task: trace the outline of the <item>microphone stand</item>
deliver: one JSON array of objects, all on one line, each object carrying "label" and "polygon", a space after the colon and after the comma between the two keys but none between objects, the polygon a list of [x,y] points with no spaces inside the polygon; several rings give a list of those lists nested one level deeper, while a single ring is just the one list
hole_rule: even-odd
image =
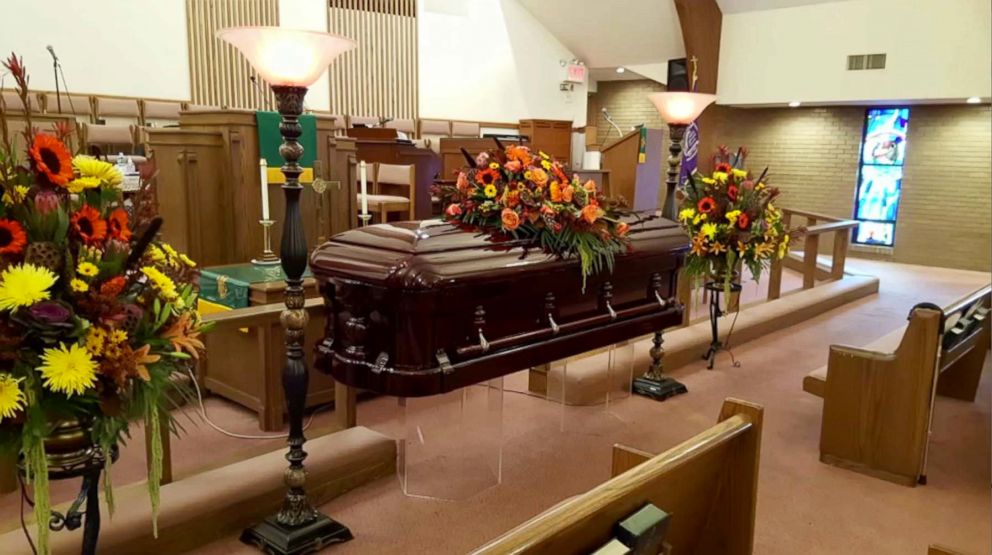
[{"label": "microphone stand", "polygon": [[62,114],[59,84],[58,60],[53,54],[53,71],[56,91],[57,103],[57,109],[59,114]]},{"label": "microphone stand", "polygon": [[65,78],[64,73],[63,67],[60,61],[56,60],[56,64],[62,81],[63,87],[67,96],[71,111],[75,116],[75,110],[71,96],[69,95],[67,82]]}]

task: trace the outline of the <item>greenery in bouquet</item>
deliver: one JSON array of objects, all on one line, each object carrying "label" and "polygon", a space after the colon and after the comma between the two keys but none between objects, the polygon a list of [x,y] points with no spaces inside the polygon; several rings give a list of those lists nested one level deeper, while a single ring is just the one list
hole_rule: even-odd
[{"label": "greenery in bouquet", "polygon": [[438,191],[444,205],[444,219],[457,225],[489,234],[496,240],[515,239],[531,239],[546,252],[562,257],[575,256],[580,257],[583,282],[590,275],[606,269],[612,271],[615,256],[626,251],[629,244],[627,235],[630,225],[621,219],[628,214],[623,201],[607,198],[591,179],[583,183],[576,174],[570,175],[561,163],[543,152],[535,153],[525,146],[511,146],[481,153],[458,173],[455,185],[442,185]]},{"label": "greenery in bouquet", "polygon": [[[0,207],[0,447],[19,455],[33,492],[39,552],[49,552],[47,538],[50,513],[46,443],[55,422],[67,419],[80,422],[91,431],[93,444],[103,448],[109,467],[111,447],[127,439],[130,422],[143,419],[153,442],[148,484],[153,510],[157,514],[162,458],[161,434],[176,430],[170,418],[167,431],[160,429],[160,414],[167,414],[177,380],[172,375],[185,372],[204,347],[199,337],[205,330],[197,310],[196,263],[166,244],[152,241],[157,225],[136,234],[132,219],[139,207],[126,207],[121,190],[123,178],[114,165],[85,155],[72,156],[65,144],[72,130],[58,125],[51,134],[33,128],[26,109],[27,127],[22,136],[12,137],[6,124],[6,108],[0,99],[0,183],[3,192]],[[15,79],[23,104],[29,107],[28,80],[21,61],[13,55],[2,64]],[[105,472],[105,498],[113,510],[109,472]]]},{"label": "greenery in bouquet", "polygon": [[710,177],[694,172],[679,190],[679,222],[692,241],[686,260],[687,275],[723,282],[728,289],[734,272],[741,265],[746,266],[756,281],[775,258],[782,259],[788,252],[790,237],[783,223],[780,210],[773,205],[779,194],[779,190],[766,184],[767,169],[756,179],[745,167],[746,149],[741,148],[733,155],[722,145],[715,158],[714,171]]}]

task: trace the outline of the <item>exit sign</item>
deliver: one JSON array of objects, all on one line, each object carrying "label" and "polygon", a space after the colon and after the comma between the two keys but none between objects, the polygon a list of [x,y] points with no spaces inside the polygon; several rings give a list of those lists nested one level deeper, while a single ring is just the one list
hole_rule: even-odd
[{"label": "exit sign", "polygon": [[585,83],[587,68],[583,65],[570,63],[566,67],[566,81],[574,83]]}]

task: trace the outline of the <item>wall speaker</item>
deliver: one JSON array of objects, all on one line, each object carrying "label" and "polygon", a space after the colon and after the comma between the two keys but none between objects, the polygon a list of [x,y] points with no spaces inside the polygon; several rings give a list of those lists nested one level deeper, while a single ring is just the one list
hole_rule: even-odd
[{"label": "wall speaker", "polygon": [[668,61],[667,74],[667,91],[689,91],[689,79],[687,61],[686,57],[679,59],[673,59]]}]

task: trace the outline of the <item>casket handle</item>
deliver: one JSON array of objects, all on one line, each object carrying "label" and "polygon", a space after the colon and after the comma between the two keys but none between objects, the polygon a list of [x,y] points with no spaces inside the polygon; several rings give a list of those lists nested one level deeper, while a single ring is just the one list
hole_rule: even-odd
[{"label": "casket handle", "polygon": [[610,316],[611,320],[616,320],[616,319],[618,315],[611,305],[610,301],[607,300],[605,303],[605,306]]},{"label": "casket handle", "polygon": [[553,335],[557,336],[560,330],[560,327],[555,321],[552,314],[548,313],[548,319]]},{"label": "casket handle", "polygon": [[483,353],[488,352],[490,345],[485,337],[481,328],[480,328],[478,332],[479,338],[479,344],[481,348]]},{"label": "casket handle", "polygon": [[655,290],[654,293],[656,299],[662,309],[666,308],[668,304],[666,300],[662,298],[657,290]]}]

